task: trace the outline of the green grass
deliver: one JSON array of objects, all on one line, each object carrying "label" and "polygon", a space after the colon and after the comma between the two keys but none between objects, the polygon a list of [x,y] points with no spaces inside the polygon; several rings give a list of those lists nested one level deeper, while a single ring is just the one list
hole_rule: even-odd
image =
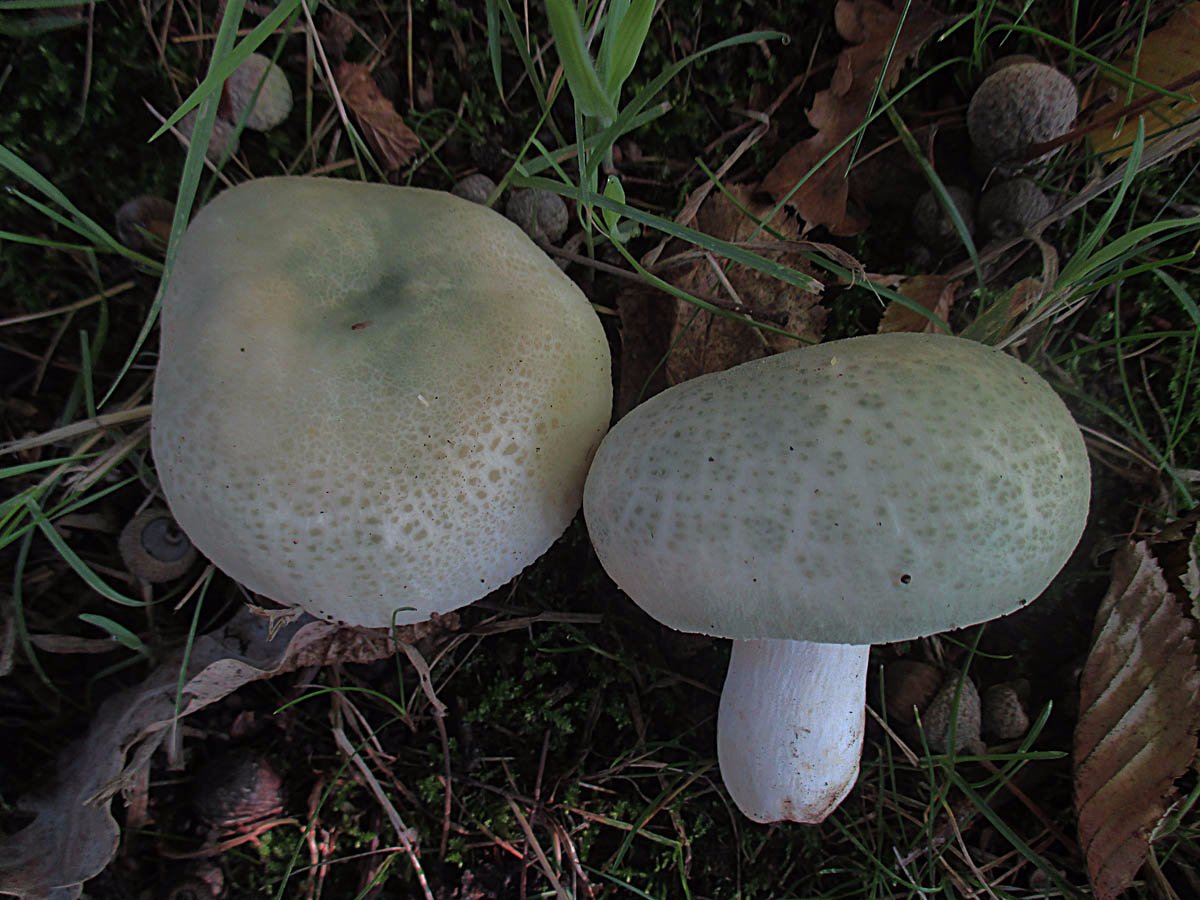
[{"label": "green grass", "polygon": [[[294,826],[279,827],[221,860],[234,895],[365,897],[372,882],[405,897],[424,890],[389,812],[402,816],[430,891],[553,897],[556,883],[571,897],[858,898],[917,896],[1075,897],[1087,890],[1074,839],[1068,754],[1072,721],[1060,667],[1082,655],[1106,576],[1080,556],[1041,603],[1064,614],[1026,610],[1013,625],[955,638],[982,648],[970,670],[987,683],[1025,675],[1033,681],[1035,727],[1024,740],[977,756],[929,754],[918,737],[894,739],[872,719],[861,782],[825,825],[759,827],[741,818],[722,789],[714,755],[716,705],[728,651],[719,641],[681,648],[604,579],[580,524],[509,590],[465,612],[462,631],[428,651],[438,698],[448,706],[444,735],[407,659],[311,672],[312,684],[255,685],[238,694],[256,724],[242,743],[283,759]],[[242,597],[228,578],[203,573],[148,595],[122,571],[115,530],[157,490],[146,438],[158,299],[188,215],[229,180],[336,165],[335,174],[378,180],[378,168],[360,133],[336,134],[328,92],[305,83],[305,36],[278,37],[274,26],[309,27],[297,3],[283,3],[263,27],[234,0],[223,22],[189,20],[180,8],[159,54],[163,10],[117,0],[75,17],[42,18],[18,4],[0,3],[13,66],[0,70],[0,296],[6,387],[0,470],[0,590],[16,643],[11,704],[19,735],[0,760],[0,834],[21,824],[15,804],[27,787],[53,778],[53,756],[81,731],[100,698],[143,677],[154,660],[208,628]],[[508,175],[503,187],[545,186],[575,201],[585,254],[619,262],[677,298],[711,308],[642,261],[650,244],[666,237],[798,286],[813,278],[674,218],[688,195],[711,179],[719,190],[758,174],[807,133],[800,111],[825,84],[840,43],[823,14],[795,23],[782,10],[740,0],[694,6],[613,3],[589,46],[595,3],[572,25],[573,3],[523,6],[500,0],[469,7],[443,1],[415,5],[410,34],[403,4],[348,8],[362,27],[346,55],[363,60],[382,35],[404,115],[423,141],[422,163],[394,180],[443,188],[482,159]],[[958,256],[964,295],[941,326],[1007,346],[1048,374],[1084,427],[1098,478],[1091,547],[1195,509],[1200,486],[1200,304],[1194,254],[1200,229],[1197,149],[1160,161],[1147,141],[1122,171],[1073,146],[1038,177],[1058,200],[1087,199],[1043,235],[1057,269],[1026,240]],[[989,60],[1007,51],[1033,52],[1080,76],[1105,69],[1158,23],[1145,4],[1093,14],[1081,6],[977,2],[946,3],[959,19],[921,53],[892,93],[877,92],[869,118],[844,139],[862,155],[888,142],[903,145],[935,190],[959,174],[926,153],[932,109],[946,134]],[[144,100],[170,121],[194,105],[214,117],[219,80],[252,48],[278,55],[297,90],[298,110],[279,133],[243,136],[243,152],[218,175],[203,164],[204,119],[187,154],[145,109]],[[1199,882],[1195,778],[1160,830],[1133,897],[1187,897]],[[816,247],[833,335],[871,331],[887,301],[903,299],[887,279],[865,280]],[[175,199],[178,213],[164,260],[121,246],[111,223],[120,204],[144,192]],[[877,275],[911,269],[901,212],[840,245]],[[185,864],[160,857],[148,831],[123,849],[119,887],[135,893],[183,876]],[[197,847],[179,777],[156,768],[150,799],[173,846]],[[742,109],[761,108],[810,65],[809,78],[728,176],[713,176],[746,133]],[[195,717],[185,742],[200,759],[223,748],[234,712],[221,707]],[[444,72],[421,110],[406,109],[408,59],[418,78],[432,65]],[[875,652],[872,670],[903,653],[957,655],[957,642],[937,638]],[[1018,277],[1043,278],[1038,300],[1013,321],[1003,315]],[[112,638],[110,652],[84,655],[48,651],[45,637]],[[388,799],[390,812],[335,737],[335,722]],[[650,160],[613,167],[613,150],[634,142]],[[1067,627],[1045,659],[1041,614]],[[552,32],[566,50],[566,77],[556,82]]]}]

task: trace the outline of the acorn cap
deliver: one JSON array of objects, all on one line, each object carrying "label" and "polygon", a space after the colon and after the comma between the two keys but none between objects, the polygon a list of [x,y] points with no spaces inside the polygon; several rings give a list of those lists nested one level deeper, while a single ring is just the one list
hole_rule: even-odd
[{"label": "acorn cap", "polygon": [[1034,159],[1025,159],[1031,146],[1053,139],[1069,130],[1078,112],[1078,95],[1074,84],[1067,76],[1050,66],[1036,62],[1018,62],[1001,68],[983,80],[970,101],[967,114],[968,131],[980,163],[987,168],[995,167],[1006,173],[1018,170],[1049,158],[1055,151],[1048,152]]},{"label": "acorn cap", "polygon": [[292,90],[284,72],[267,57],[253,52],[231,73],[225,83],[222,100],[226,106],[223,113],[235,124],[245,115],[245,127],[257,131],[266,131],[282,123],[291,111],[293,104]]},{"label": "acorn cap", "polygon": [[569,215],[565,202],[558,194],[542,189],[522,189],[511,192],[505,208],[505,215],[520,226],[523,231],[536,241],[545,244],[554,244],[562,238],[569,226]]},{"label": "acorn cap", "polygon": [[1032,225],[1046,216],[1051,210],[1051,201],[1031,179],[1018,178],[994,184],[984,193],[980,201],[978,218],[982,228],[994,237],[1005,238],[1018,236]]}]

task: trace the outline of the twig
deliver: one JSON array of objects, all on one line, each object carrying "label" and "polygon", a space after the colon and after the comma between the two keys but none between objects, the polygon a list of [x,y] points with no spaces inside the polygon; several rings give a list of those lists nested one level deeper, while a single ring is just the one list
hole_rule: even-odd
[{"label": "twig", "polygon": [[439,857],[444,860],[448,849],[453,780],[448,738],[444,720],[447,712],[447,706],[437,697],[432,681],[430,666],[416,647],[412,644],[397,639],[397,642],[417,672],[422,690],[429,702],[442,747],[445,782],[442,831],[439,847]]},{"label": "twig", "polygon": [[543,873],[554,889],[560,900],[573,900],[565,889],[552,869],[543,849],[537,839],[528,820],[514,800],[509,798],[508,803],[525,835],[527,843],[537,857],[541,865]]},{"label": "twig", "polygon": [[134,287],[134,281],[128,280],[98,293],[66,305],[47,310],[8,317],[0,320],[0,328],[74,312],[126,292]]},{"label": "twig", "polygon": [[180,860],[210,858],[224,855],[228,850],[249,842],[256,841],[259,836],[277,827],[284,825],[300,825],[299,821],[294,818],[287,817],[267,820],[256,825],[247,832],[219,842],[206,845],[196,850],[190,851],[173,851],[167,848],[159,848],[158,853],[166,858]]},{"label": "twig", "polygon": [[126,410],[103,414],[66,425],[41,434],[13,441],[0,445],[0,454],[14,453],[71,439],[105,429],[140,421],[149,417],[151,413],[151,404],[143,404]]},{"label": "twig", "polygon": [[426,900],[435,900],[420,862],[418,850],[411,840],[409,829],[402,819],[370,769],[346,736],[340,725],[335,725],[332,729],[336,744],[360,772],[367,786],[385,812],[406,854],[409,858]]}]

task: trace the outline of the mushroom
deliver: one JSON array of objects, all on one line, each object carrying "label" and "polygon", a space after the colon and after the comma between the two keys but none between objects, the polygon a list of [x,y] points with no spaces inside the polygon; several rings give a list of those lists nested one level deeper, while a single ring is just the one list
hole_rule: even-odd
[{"label": "mushroom", "polygon": [[670,627],[735,639],[718,715],[718,757],[725,784],[739,808],[754,821],[820,822],[840,803],[856,779],[863,735],[865,684],[870,643],[910,639],[999,617],[1033,601],[1062,567],[1081,535],[1089,503],[1089,464],[1080,432],[1059,397],[1029,366],[993,348],[945,335],[895,333],[854,338],[790,351],[676,385],[632,411],[603,439],[585,484],[584,513],[600,561],[619,586],[648,613]]},{"label": "mushroom", "polygon": [[472,602],[513,578],[556,540],[579,509],[586,468],[611,416],[610,356],[604,331],[584,295],[521,231],[498,213],[443,192],[319,178],[280,177],[256,180],[226,191],[201,211],[185,234],[163,303],[161,345],[152,416],[152,447],[164,494],[178,523],[204,555],[251,590],[330,620],[371,627],[420,622]]}]

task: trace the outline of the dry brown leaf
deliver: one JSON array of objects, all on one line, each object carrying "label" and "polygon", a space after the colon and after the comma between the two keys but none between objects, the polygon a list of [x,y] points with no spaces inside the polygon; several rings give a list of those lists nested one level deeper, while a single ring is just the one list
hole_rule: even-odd
[{"label": "dry brown leaf", "polygon": [[[618,416],[671,384],[798,346],[802,342],[718,315],[639,284],[624,290],[618,298],[622,339],[621,374],[617,405]],[[819,304],[820,296],[688,245],[672,241],[655,271],[682,290],[814,342],[822,336],[826,312]],[[754,202],[749,185],[727,186],[730,196],[714,190],[696,213],[696,227],[705,233],[732,243],[753,242],[754,253],[811,275],[816,271],[800,251],[814,249],[814,244],[798,242],[798,225],[791,216],[781,211],[769,223],[773,233],[757,227],[756,219],[765,219],[772,205]],[[859,270],[862,265],[851,258],[846,267]]]},{"label": "dry brown leaf", "polygon": [[[961,280],[942,275],[917,275],[905,279],[898,288],[899,293],[929,310],[945,322],[953,305]],[[886,308],[878,329],[879,333],[896,332],[923,332],[930,333],[940,330],[930,319],[892,300]]]},{"label": "dry brown leaf", "polygon": [[1145,541],[1119,549],[1114,559],[1112,583],[1097,613],[1092,647],[1080,678],[1080,713],[1074,736],[1075,795],[1080,843],[1093,889],[1100,900],[1113,900],[1131,883],[1148,854],[1150,833],[1163,816],[1175,790],[1175,780],[1185,772],[1197,752],[1196,730],[1200,725],[1200,680],[1192,620],[1185,616],[1183,603],[1169,589],[1162,570]]},{"label": "dry brown leaf", "polygon": [[391,102],[382,93],[376,84],[368,67],[361,64],[341,62],[335,72],[335,78],[342,100],[353,113],[368,142],[377,153],[385,171],[394,172],[409,162],[420,147],[420,140],[406,124]]},{"label": "dry brown leaf", "polygon": [[[882,72],[882,89],[893,88],[905,63],[950,19],[921,2],[912,2],[897,38],[896,33],[902,22],[899,13],[878,0],[840,0],[835,9],[835,23],[839,34],[852,45],[840,53],[830,88],[815,95],[807,118],[818,133],[789,149],[758,187],[778,200],[788,195],[802,178],[842,141],[859,127],[867,114]],[[815,172],[787,201],[809,227],[825,226],[835,235],[855,235],[867,226],[865,214],[848,209],[848,180],[846,175],[855,142],[850,141]],[[892,55],[885,74],[882,66],[890,51]]]},{"label": "dry brown leaf", "polygon": [[616,304],[619,316],[621,334],[619,380],[617,391],[616,414],[619,419],[645,399],[658,393],[667,387],[664,361],[668,353],[675,316],[675,304],[670,296],[640,283],[632,284],[619,293]]},{"label": "dry brown leaf", "polygon": [[[30,824],[10,837],[0,838],[0,891],[33,897],[76,898],[82,883],[104,870],[116,852],[120,832],[109,806],[116,794],[137,787],[155,752],[170,736],[175,718],[175,699],[182,657],[178,654],[159,665],[142,684],[109,698],[101,707],[83,739],[60,754],[56,783],[45,794],[24,798],[19,805],[36,816]],[[274,640],[267,639],[271,622],[244,609],[222,628],[196,639],[189,660],[180,716],[191,715],[246,684],[306,667],[341,662],[370,662],[392,654],[397,648],[386,631],[348,628],[306,618],[282,627]],[[416,641],[435,632],[457,629],[457,615],[450,614],[429,622],[396,630],[401,641]]]},{"label": "dry brown leaf", "polygon": [[[1157,86],[1164,87],[1200,73],[1200,2],[1192,2],[1176,11],[1163,26],[1147,34],[1137,49],[1136,76]],[[1090,133],[1090,140],[1095,151],[1104,155],[1106,162],[1127,158],[1136,133],[1138,115],[1120,118],[1113,125],[1100,127]],[[1145,108],[1147,143],[1151,142],[1150,135],[1178,125],[1200,113],[1200,102],[1161,98]],[[1105,121],[1120,113],[1122,108],[1147,96],[1149,90],[1135,85],[1131,93],[1125,80],[1106,73],[1096,85],[1098,96],[1109,96],[1110,102],[1095,113],[1094,120]],[[1125,71],[1133,71],[1135,59],[1131,50],[1117,65]],[[1194,83],[1181,91],[1196,98],[1198,86]]]},{"label": "dry brown leaf", "polygon": [[[778,327],[812,341],[820,340],[826,316],[818,295],[781,282],[758,271],[704,254],[672,282],[682,289],[698,297],[721,298],[734,311],[744,310],[759,321],[772,320]],[[666,364],[667,383],[676,384],[708,372],[722,371],[740,363],[800,346],[800,342],[774,333],[749,327],[744,323],[701,310],[686,302],[677,300],[671,339],[672,348]],[[697,227],[705,233],[733,243],[774,239],[738,206],[745,207],[756,219],[765,219],[772,206],[753,202],[749,186],[735,185],[728,188],[731,198],[722,192],[713,192],[697,213]],[[810,274],[815,272],[797,249],[760,251],[764,257]],[[799,227],[793,218],[781,212],[770,223],[771,229],[786,240],[799,240]]]}]

